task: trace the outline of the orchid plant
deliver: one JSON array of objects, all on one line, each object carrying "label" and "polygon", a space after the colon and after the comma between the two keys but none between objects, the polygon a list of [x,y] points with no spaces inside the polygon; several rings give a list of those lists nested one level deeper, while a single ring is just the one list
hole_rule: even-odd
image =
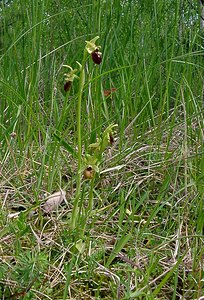
[{"label": "orchid plant", "polygon": [[88,57],[91,57],[95,65],[100,65],[102,61],[102,53],[100,52],[101,46],[96,45],[96,41],[100,38],[97,36],[91,40],[86,42],[82,64],[78,62],[77,63],[79,67],[79,76],[77,75],[78,69],[74,69],[68,65],[64,65],[64,67],[68,68],[69,72],[64,74],[65,78],[64,90],[67,92],[70,90],[72,83],[75,78],[79,80],[78,98],[77,109],[77,135],[78,141],[77,145],[78,151],[77,155],[78,159],[77,178],[77,182],[75,199],[71,219],[71,225],[72,229],[76,228],[77,223],[79,216],[79,206],[81,190],[82,180],[82,173],[84,180],[90,180],[90,186],[89,201],[87,211],[88,216],[93,208],[93,192],[94,182],[96,174],[100,174],[99,168],[102,161],[103,154],[107,147],[113,145],[114,141],[114,131],[117,125],[113,124],[109,125],[95,143],[89,145],[87,153],[82,158],[82,147],[81,124],[81,109],[82,97],[85,81],[85,65]]}]

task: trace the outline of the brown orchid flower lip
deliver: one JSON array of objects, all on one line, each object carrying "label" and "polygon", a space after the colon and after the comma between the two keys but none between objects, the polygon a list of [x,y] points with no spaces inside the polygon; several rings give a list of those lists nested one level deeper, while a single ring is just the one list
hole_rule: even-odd
[{"label": "brown orchid flower lip", "polygon": [[66,83],[65,81],[64,87],[64,91],[67,92],[69,91],[71,87],[72,81],[67,81]]},{"label": "brown orchid flower lip", "polygon": [[88,166],[84,171],[84,178],[87,179],[93,179],[94,175],[94,171],[92,167],[90,166]]},{"label": "brown orchid flower lip", "polygon": [[114,144],[114,138],[111,132],[109,135],[109,141],[112,147]]},{"label": "brown orchid flower lip", "polygon": [[102,53],[98,51],[100,50],[97,48],[96,48],[91,54],[93,62],[96,64],[99,64],[97,65],[101,64],[102,60]]}]

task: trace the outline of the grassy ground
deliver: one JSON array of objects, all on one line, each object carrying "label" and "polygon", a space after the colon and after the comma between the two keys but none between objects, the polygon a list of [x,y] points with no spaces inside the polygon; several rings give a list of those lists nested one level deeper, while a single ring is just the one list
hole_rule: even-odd
[{"label": "grassy ground", "polygon": [[[28,1],[16,0],[7,5],[0,4],[0,173],[0,299],[200,299],[204,294],[204,252],[203,235],[204,213],[203,207],[204,187],[204,173],[203,62],[203,33],[200,29],[198,1],[161,1],[119,1],[73,1]],[[80,69],[76,61],[82,63],[85,42],[96,36],[100,36],[96,44],[101,45],[102,63],[95,66],[88,54],[85,66],[85,82],[83,87],[81,80],[75,79],[69,92],[64,92],[64,75],[67,71],[64,64]],[[106,146],[97,158],[98,171],[92,180],[85,180],[82,169],[86,167],[85,157],[91,144],[104,137],[104,130],[112,123],[119,124],[114,133],[114,142]],[[66,201],[48,213],[42,209],[50,195],[60,191],[66,191]],[[79,107],[80,88],[82,92],[82,101]],[[81,116],[79,125],[79,108]]]}]

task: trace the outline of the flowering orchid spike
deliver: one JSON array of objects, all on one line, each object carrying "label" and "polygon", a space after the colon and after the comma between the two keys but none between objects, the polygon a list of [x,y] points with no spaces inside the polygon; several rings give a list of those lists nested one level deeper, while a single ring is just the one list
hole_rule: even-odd
[{"label": "flowering orchid spike", "polygon": [[65,81],[64,88],[65,92],[69,91],[70,87],[71,88],[72,83],[74,79],[74,78],[78,78],[78,76],[74,74],[77,72],[77,69],[72,69],[72,67],[68,65],[62,65],[65,67],[69,69],[70,71],[69,73],[65,73],[64,75],[65,77]]},{"label": "flowering orchid spike", "polygon": [[98,36],[94,38],[90,41],[86,41],[86,49],[91,56],[94,63],[98,65],[101,64],[102,60],[102,53],[100,52],[99,51],[101,47],[100,46],[96,46],[95,41],[96,43],[96,40],[100,37]]},{"label": "flowering orchid spike", "polygon": [[67,65],[63,65],[63,66],[68,68],[71,70],[69,71],[71,72],[67,73],[64,74],[66,82],[67,81],[71,81],[71,82],[75,79],[73,78],[78,78],[78,76],[74,74],[79,70],[75,69],[72,69],[72,67]]},{"label": "flowering orchid spike", "polygon": [[86,41],[86,49],[89,54],[92,54],[96,49],[100,49],[101,48],[100,46],[96,46],[95,43],[99,38],[99,36],[96,36],[96,37],[89,41]]}]

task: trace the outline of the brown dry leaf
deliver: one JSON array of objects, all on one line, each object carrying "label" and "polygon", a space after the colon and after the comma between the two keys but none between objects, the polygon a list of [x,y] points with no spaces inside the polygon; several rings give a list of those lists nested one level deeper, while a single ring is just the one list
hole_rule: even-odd
[{"label": "brown dry leaf", "polygon": [[107,97],[117,90],[116,88],[112,88],[108,90],[104,90],[104,96]]},{"label": "brown dry leaf", "polygon": [[49,213],[56,209],[62,202],[63,200],[66,201],[66,192],[62,190],[61,191],[53,193],[53,194],[49,196],[46,202],[42,205],[41,206],[42,210],[47,213]]}]

